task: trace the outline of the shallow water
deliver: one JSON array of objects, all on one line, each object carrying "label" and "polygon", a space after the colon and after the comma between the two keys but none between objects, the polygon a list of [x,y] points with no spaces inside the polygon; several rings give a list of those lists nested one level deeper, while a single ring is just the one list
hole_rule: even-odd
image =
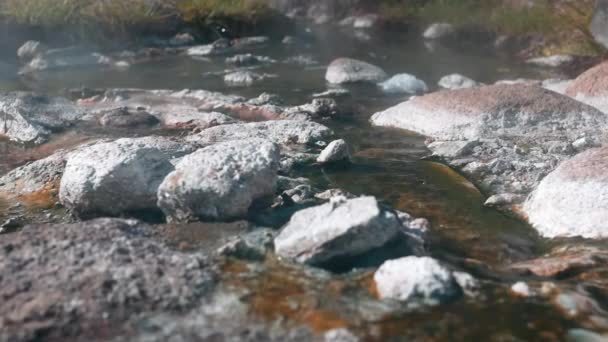
[{"label": "shallow water", "polygon": [[[542,242],[528,225],[496,210],[483,207],[485,196],[464,178],[446,166],[420,159],[427,156],[423,137],[403,131],[371,127],[368,121],[372,114],[402,101],[404,97],[383,95],[373,86],[350,85],[351,96],[341,102],[349,111],[335,120],[324,122],[350,143],[355,157],[350,167],[307,168],[297,171],[317,185],[330,188],[340,188],[356,194],[375,195],[386,203],[415,216],[428,218],[432,225],[429,249],[434,256],[466,268],[479,262],[493,267],[531,258],[542,251]],[[224,62],[225,56],[203,59],[175,56],[121,70],[75,70],[42,73],[19,79],[13,78],[0,81],[0,90],[24,89],[59,94],[63,89],[77,87],[169,89],[199,88],[252,97],[264,92],[278,94],[289,104],[302,104],[311,101],[311,94],[325,91],[327,86],[324,80],[325,66],[335,57],[346,56],[359,58],[383,67],[390,74],[404,72],[411,73],[424,80],[433,88],[440,77],[452,73],[461,73],[479,81],[490,83],[502,79],[550,77],[546,71],[531,68],[488,53],[485,48],[467,47],[451,49],[440,46],[428,46],[417,38],[396,34],[385,34],[372,38],[371,43],[361,42],[354,38],[330,30],[309,46],[289,47],[276,44],[251,52],[280,60],[295,55],[309,55],[318,61],[318,65],[308,67],[279,63],[260,68],[255,71],[279,75],[249,88],[229,88],[224,85],[222,77],[208,74],[230,68]],[[480,301],[464,301],[443,307],[391,318],[376,324],[361,323],[348,314],[344,304],[329,300],[323,312],[342,317],[339,323],[367,331],[380,331],[378,336],[389,337],[407,336],[427,340],[449,340],[452,332],[456,339],[500,339],[508,334],[524,339],[556,340],[573,323],[562,318],[546,304],[513,299],[499,289],[487,299]],[[34,148],[21,147],[0,139],[0,174],[28,161],[45,157],[57,149],[73,146],[103,133],[80,128],[56,137],[49,144]],[[255,298],[254,302],[265,314],[287,316],[274,296],[302,296],[282,287],[277,295]],[[314,291],[319,298],[331,298],[326,289],[319,289],[311,282],[301,291]],[[270,265],[263,277],[282,277],[273,273],[282,273],[285,266]],[[227,284],[255,288],[259,282],[236,284],[228,271]],[[0,197],[0,222],[10,203],[4,203]],[[142,135],[156,132],[114,132],[115,135]],[[490,271],[493,280],[503,276]]]}]

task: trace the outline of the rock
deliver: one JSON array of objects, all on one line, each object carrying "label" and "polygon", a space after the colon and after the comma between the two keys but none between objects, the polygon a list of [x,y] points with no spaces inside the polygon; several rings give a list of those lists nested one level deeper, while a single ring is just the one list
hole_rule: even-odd
[{"label": "rock", "polygon": [[217,112],[201,112],[199,111],[195,112],[188,110],[182,112],[178,111],[173,112],[169,112],[163,115],[162,118],[163,125],[168,128],[177,129],[188,129],[192,130],[195,129],[202,130],[221,125],[237,123],[237,120],[227,115]]},{"label": "rock", "polygon": [[21,71],[21,73],[27,73],[46,70],[66,68],[100,66],[105,66],[109,65],[113,62],[108,56],[80,47],[68,47],[70,48],[54,49],[48,50],[43,53],[38,55],[27,64]]},{"label": "rock", "polygon": [[251,36],[247,37],[241,37],[233,40],[232,43],[236,48],[244,48],[255,47],[259,46],[264,45],[270,42],[270,38],[266,36]]},{"label": "rock", "polygon": [[492,195],[485,201],[484,205],[488,207],[497,207],[522,203],[525,199],[523,195],[518,194],[508,193],[504,193],[502,194]]},{"label": "rock", "polygon": [[186,32],[187,33],[178,33],[173,37],[168,42],[170,46],[179,47],[189,46],[191,45],[195,42],[195,38],[191,34]]},{"label": "rock", "polygon": [[107,112],[102,115],[99,120],[99,125],[106,127],[127,127],[148,126],[152,126],[159,123],[159,120],[154,116],[142,110],[133,111],[126,107],[122,107]]},{"label": "rock", "polygon": [[538,187],[525,203],[524,210],[530,222],[543,237],[566,237],[579,236],[587,238],[603,238],[608,237],[608,232],[604,224],[608,218],[608,178],[605,171],[608,166],[608,148],[599,148],[586,151],[560,164],[558,168],[543,179]]},{"label": "rock", "polygon": [[451,74],[443,77],[439,80],[438,85],[443,88],[451,90],[476,87],[480,85],[479,83],[465,76],[458,74]]},{"label": "rock", "polygon": [[349,26],[356,29],[369,29],[375,27],[378,22],[380,18],[377,14],[368,14],[367,15],[353,16],[345,18],[339,22],[339,25],[344,26]]},{"label": "rock", "polygon": [[248,53],[249,54],[242,54],[236,55],[232,57],[226,58],[226,63],[230,64],[243,65],[269,64],[276,63],[276,61],[268,57],[264,56],[259,56]]},{"label": "rock", "polygon": [[0,136],[5,135],[11,140],[22,143],[34,143],[38,144],[47,141],[52,132],[59,131],[64,129],[78,121],[84,116],[85,111],[75,105],[66,98],[45,96],[24,92],[12,92],[10,93],[0,93]]},{"label": "rock", "polygon": [[283,103],[283,99],[279,96],[275,94],[263,93],[258,96],[258,97],[248,100],[247,103],[248,104],[255,106],[274,105],[282,105]]},{"label": "rock", "polygon": [[431,25],[424,31],[423,36],[426,39],[441,39],[451,35],[455,33],[455,29],[453,25],[448,23],[435,23]]},{"label": "rock", "polygon": [[283,62],[283,63],[288,64],[293,64],[303,66],[311,66],[319,64],[317,60],[314,59],[314,57],[306,55],[296,55],[298,56],[293,56],[286,58]]},{"label": "rock", "polygon": [[224,76],[224,81],[227,85],[232,86],[250,86],[257,82],[261,81],[265,78],[264,75],[259,74],[249,71],[236,71],[238,72],[231,73]]},{"label": "rock", "polygon": [[289,119],[291,115],[295,115],[299,114],[303,115],[308,116],[315,119],[323,118],[332,117],[339,114],[340,110],[337,103],[334,99],[330,98],[314,98],[311,103],[306,104],[298,106],[287,108],[283,111],[282,116]]},{"label": "rock", "polygon": [[338,88],[334,89],[329,89],[326,91],[320,93],[316,93],[312,95],[312,97],[317,98],[326,98],[341,97],[350,95],[350,91],[347,89],[341,88]]},{"label": "rock", "polygon": [[596,2],[596,6],[590,26],[590,30],[592,35],[596,42],[600,43],[604,48],[608,48],[608,3],[604,0],[600,0]]},{"label": "rock", "polygon": [[215,271],[207,256],[199,252],[185,254],[173,251],[156,240],[155,229],[132,220],[100,219],[72,224],[27,226],[18,232],[3,236],[0,240],[0,273],[11,277],[3,277],[0,289],[0,315],[3,319],[1,337],[5,341],[25,341],[54,336],[62,340],[76,339],[93,322],[102,321],[120,331],[120,325],[132,317],[133,313],[178,312],[189,309],[202,301],[214,286]]},{"label": "rock", "polygon": [[371,120],[374,125],[395,127],[414,131],[440,140],[473,140],[481,138],[491,138],[497,135],[530,136],[539,136],[554,135],[565,130],[568,135],[578,135],[584,129],[606,127],[608,123],[607,116],[593,108],[556,93],[535,86],[515,85],[494,85],[472,88],[437,92],[409,100],[387,110],[373,115]]},{"label": "rock", "polygon": [[552,56],[532,58],[527,60],[526,63],[535,65],[545,67],[557,68],[573,62],[574,61],[574,57],[570,55],[552,55]]},{"label": "rock", "polygon": [[589,269],[603,265],[608,259],[608,252],[598,247],[581,245],[575,245],[571,246],[567,245],[562,247],[555,248],[549,253],[538,258],[519,262],[512,265],[508,268],[511,270],[522,272],[540,277],[561,277],[574,275],[585,271]]},{"label": "rock", "polygon": [[608,114],[608,62],[604,62],[579,75],[566,89],[565,94],[574,98],[582,102],[593,106]]},{"label": "rock", "polygon": [[510,290],[515,294],[515,295],[523,297],[530,297],[532,294],[532,292],[528,285],[524,282],[520,281],[512,285]]},{"label": "rock", "polygon": [[325,77],[329,83],[338,84],[356,82],[380,82],[387,78],[387,74],[380,68],[374,65],[361,61],[349,58],[338,58],[331,63],[328,67]]},{"label": "rock", "polygon": [[39,55],[43,54],[49,49],[45,45],[38,41],[33,41],[31,40],[26,42],[19,48],[17,52],[17,56],[22,60],[29,61],[33,59]]},{"label": "rock", "polygon": [[348,162],[351,157],[350,150],[348,144],[343,139],[339,139],[331,142],[321,153],[317,159],[317,162],[323,164],[339,162]]},{"label": "rock", "polygon": [[280,257],[292,259],[298,262],[313,265],[323,265],[337,258],[351,257],[359,255],[384,245],[388,242],[398,237],[402,224],[395,214],[381,208],[374,197],[362,197],[349,200],[341,198],[335,198],[329,203],[296,212],[275,240],[275,251]]},{"label": "rock", "polygon": [[185,157],[175,166],[175,170],[166,177],[158,189],[158,206],[163,210],[169,222],[181,222],[199,219],[204,220],[216,220],[221,221],[244,217],[254,201],[263,197],[274,194],[276,186],[280,156],[278,147],[274,144],[262,139],[241,139],[234,141],[220,143],[203,148]]},{"label": "rock", "polygon": [[383,92],[391,94],[400,93],[411,94],[413,95],[428,92],[428,88],[425,82],[416,78],[415,76],[408,74],[404,74],[395,75],[389,79],[379,84],[379,86]]},{"label": "rock", "polygon": [[350,331],[344,328],[337,328],[328,331],[324,333],[323,338],[323,342],[357,342],[362,341]]},{"label": "rock", "polygon": [[110,142],[96,144],[79,150],[69,155],[67,164],[61,180],[59,199],[63,205],[81,217],[92,217],[102,215],[115,215],[142,210],[156,208],[156,194],[159,186],[167,174],[173,170],[172,159],[192,152],[192,146],[159,137],[146,137],[144,138],[125,138]]},{"label": "rock", "polygon": [[457,298],[462,295],[462,290],[456,282],[451,271],[436,260],[429,257],[420,257],[411,256],[387,261],[374,273],[374,280],[380,299],[391,299],[408,302],[420,302],[426,305],[439,305]]},{"label": "rock", "polygon": [[449,158],[449,159],[461,157],[470,153],[475,147],[479,145],[479,141],[475,140],[471,141],[436,141],[429,144],[426,146],[433,152],[433,156],[444,158]]},{"label": "rock", "polygon": [[229,40],[225,39],[220,39],[211,44],[194,46],[189,48],[186,52],[188,56],[206,56],[223,54],[228,53],[233,50],[232,44]]},{"label": "rock", "polygon": [[322,141],[330,137],[333,133],[330,129],[320,124],[313,122],[309,122],[285,120],[238,124],[219,126],[206,129],[195,135],[187,137],[187,140],[194,143],[206,144],[224,141],[239,140],[254,138],[260,138],[269,140],[279,144],[296,144],[311,145],[317,142]]},{"label": "rock", "polygon": [[67,151],[59,151],[50,156],[27,164],[13,170],[0,178],[0,192],[8,193],[16,196],[20,196],[44,192],[45,191],[56,192],[59,188],[59,183],[65,167]]},{"label": "rock", "polygon": [[244,234],[234,239],[223,246],[218,250],[218,254],[225,256],[254,261],[264,260],[267,253],[273,250],[274,246],[273,241],[276,235],[275,231],[271,229],[257,229],[249,233]]}]

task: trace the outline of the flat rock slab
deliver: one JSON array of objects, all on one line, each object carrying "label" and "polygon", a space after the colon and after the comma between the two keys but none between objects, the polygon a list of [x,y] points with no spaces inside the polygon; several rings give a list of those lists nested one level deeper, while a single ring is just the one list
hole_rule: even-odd
[{"label": "flat rock slab", "polygon": [[193,143],[206,144],[225,141],[259,138],[266,139],[279,144],[313,144],[319,141],[323,141],[333,134],[331,130],[325,126],[314,122],[305,121],[283,120],[276,120],[272,121],[237,124],[218,126],[206,129],[197,134],[187,137],[187,140]]},{"label": "flat rock slab", "polygon": [[172,159],[180,157],[193,151],[192,146],[160,137],[147,137],[143,138],[126,138],[93,145],[79,150],[69,155],[67,164],[61,180],[59,198],[63,205],[81,217],[89,217],[101,215],[118,215],[126,212],[156,208],[156,194],[158,187],[168,173],[173,171]]},{"label": "flat rock slab", "polygon": [[25,92],[13,92],[9,93],[0,93],[0,135],[5,135],[11,140],[22,143],[41,143],[46,142],[52,132],[62,130],[70,126],[79,120],[85,115],[85,111],[68,100],[64,98],[39,95]]},{"label": "flat rock slab", "polygon": [[385,80],[388,76],[381,68],[372,64],[354,59],[348,58],[338,58],[331,63],[328,67],[325,77],[328,82],[333,84],[337,84],[359,82],[369,82],[376,83]]},{"label": "flat rock slab", "polygon": [[374,114],[371,120],[374,125],[400,128],[416,132],[434,138],[444,140],[471,140],[483,138],[493,138],[499,135],[521,136],[526,135],[547,136],[573,132],[585,129],[608,126],[608,117],[598,110],[564,96],[539,87],[522,85],[493,85],[480,87],[438,92],[414,98],[382,112]]},{"label": "flat rock slab", "polygon": [[604,62],[583,73],[570,83],[566,89],[565,94],[597,108],[602,111],[608,113],[608,62]]},{"label": "flat rock slab", "polygon": [[100,219],[92,221],[63,225],[44,225],[28,226],[19,232],[3,236],[0,240],[0,295],[3,299],[0,303],[0,340],[7,341],[35,340],[56,337],[59,341],[71,336],[78,336],[91,327],[119,326],[134,313],[149,312],[177,312],[189,309],[200,301],[214,285],[215,272],[206,255],[199,252],[185,254],[171,250],[163,244],[156,242],[154,229],[132,220]]},{"label": "flat rock slab", "polygon": [[587,238],[603,238],[608,237],[608,172],[608,148],[603,147],[586,151],[564,162],[544,179],[526,202],[524,208],[530,222],[539,232],[543,237],[564,237],[581,236]]},{"label": "flat rock slab", "polygon": [[245,217],[250,207],[255,200],[265,196],[274,194],[276,188],[277,176],[280,160],[279,147],[275,144],[263,139],[245,139],[212,145],[201,149],[183,158],[175,167],[175,171],[171,172],[163,181],[158,188],[158,205],[165,214],[169,222],[185,222],[199,219],[204,220],[222,221]]},{"label": "flat rock slab", "polygon": [[321,265],[335,258],[342,257],[356,256],[384,245],[397,237],[403,224],[394,213],[382,209],[374,197],[363,197],[348,200],[344,199],[334,199],[329,203],[296,212],[275,240],[275,251],[279,256],[312,265]]}]

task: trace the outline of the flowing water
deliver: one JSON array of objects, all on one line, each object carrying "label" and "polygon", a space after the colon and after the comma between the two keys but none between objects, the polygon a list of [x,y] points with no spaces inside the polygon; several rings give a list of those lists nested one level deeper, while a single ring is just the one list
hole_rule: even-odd
[{"label": "flowing water", "polygon": [[[543,251],[543,243],[528,225],[503,213],[483,206],[485,196],[463,177],[446,166],[422,158],[427,156],[423,137],[405,131],[372,127],[368,121],[373,113],[403,101],[404,97],[383,95],[375,86],[354,85],[348,87],[352,96],[340,101],[349,114],[325,123],[350,143],[354,154],[354,163],[348,167],[305,168],[297,171],[320,187],[340,188],[356,194],[375,195],[385,203],[418,217],[428,218],[432,225],[429,249],[433,256],[448,261],[497,284],[509,284],[517,277],[487,270],[538,255]],[[383,67],[390,74],[408,72],[424,80],[435,90],[438,79],[447,74],[460,73],[482,82],[491,83],[501,79],[529,78],[547,78],[552,75],[489,53],[486,48],[473,45],[451,48],[426,43],[406,34],[379,34],[367,42],[329,30],[312,42],[294,47],[276,43],[252,52],[281,61],[293,55],[307,55],[320,63],[309,67],[279,62],[254,71],[278,75],[251,87],[231,88],[224,85],[223,78],[213,74],[227,68],[223,57],[195,59],[184,56],[171,56],[123,70],[68,70],[42,73],[19,79],[0,80],[0,90],[26,89],[46,93],[59,93],[64,88],[82,87],[169,89],[200,88],[251,97],[267,92],[280,95],[287,103],[295,105],[310,102],[311,94],[325,91],[329,87],[324,80],[325,66],[334,58],[344,56],[358,58]],[[295,268],[273,265],[271,260],[267,270],[254,279],[243,280],[238,277],[240,265],[226,265],[226,283],[232,286],[246,286],[256,293],[251,300],[260,315],[283,315],[314,325],[309,320],[324,321],[329,327],[348,326],[362,330],[364,335],[381,339],[399,336],[425,340],[510,340],[509,336],[524,340],[557,340],[574,322],[563,318],[550,304],[518,299],[508,295],[502,286],[491,286],[483,299],[465,300],[439,308],[420,310],[372,323],[364,323],[341,301],[354,300],[366,285],[352,291],[353,283],[368,284],[369,273],[338,276],[335,282],[344,288],[336,295],[331,284],[302,285],[306,277]],[[88,137],[101,135],[80,128],[55,138],[49,145],[35,148],[22,147],[0,140],[0,174],[24,162],[50,154],[54,149],[77,144]],[[284,312],[281,306],[287,298],[296,301],[302,308],[299,313]],[[306,311],[310,295],[323,304],[311,312]],[[11,205],[0,198],[0,222],[3,215],[3,209]],[[312,291],[308,298],[299,292]],[[155,132],[128,132],[139,135]]]}]

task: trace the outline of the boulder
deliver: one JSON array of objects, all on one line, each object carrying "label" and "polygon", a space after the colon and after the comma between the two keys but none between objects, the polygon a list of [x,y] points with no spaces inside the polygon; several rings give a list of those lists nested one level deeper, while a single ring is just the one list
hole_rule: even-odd
[{"label": "boulder", "polygon": [[544,178],[525,204],[524,209],[529,221],[540,234],[545,237],[569,237],[580,236],[586,238],[604,238],[608,237],[608,186],[608,175],[606,171],[608,164],[608,148],[599,148],[586,151],[560,164],[557,169]]},{"label": "boulder", "polygon": [[436,260],[429,257],[422,257],[410,256],[408,257],[387,261],[374,273],[374,280],[378,294],[381,299],[392,299],[407,302],[419,302],[426,305],[439,305],[457,298],[461,296],[463,292],[456,280],[453,272]]},{"label": "boulder", "polygon": [[584,103],[588,104],[608,113],[608,62],[604,62],[583,73],[570,83],[566,89],[565,94],[574,98]]},{"label": "boulder", "polygon": [[180,312],[191,308],[201,302],[214,286],[215,272],[207,256],[200,252],[186,253],[177,252],[158,242],[154,228],[133,220],[99,219],[92,221],[71,224],[27,226],[18,232],[2,236],[0,240],[0,268],[1,280],[0,295],[3,299],[0,303],[0,339],[4,341],[30,341],[53,336],[63,340],[82,339],[82,333],[91,327],[91,322],[97,322],[120,331],[120,326],[135,313],[167,312]]},{"label": "boulder", "polygon": [[296,212],[274,241],[275,245],[275,251],[280,257],[292,259],[298,262],[313,265],[323,265],[335,258],[353,257],[383,246],[390,241],[397,238],[402,227],[402,221],[392,212],[382,209],[374,197],[361,197],[356,199],[335,198],[329,203]]},{"label": "boulder", "polygon": [[323,164],[341,162],[348,162],[351,157],[350,150],[348,144],[343,139],[339,139],[331,142],[321,153],[317,159],[317,162]]},{"label": "boulder", "polygon": [[428,92],[428,87],[424,81],[418,79],[414,76],[409,74],[403,74],[395,75],[389,79],[379,84],[379,86],[383,92],[391,94],[397,94],[402,93],[414,95],[423,93]]},{"label": "boulder", "polygon": [[116,215],[148,209],[156,209],[156,194],[159,186],[167,174],[173,171],[172,159],[192,152],[192,146],[160,137],[146,137],[144,138],[125,138],[110,142],[99,143],[79,150],[69,155],[66,167],[61,180],[59,198],[62,204],[80,217],[92,217],[100,215]]},{"label": "boulder", "polygon": [[25,92],[12,92],[8,93],[0,93],[0,135],[6,136],[11,140],[22,143],[41,143],[46,142],[52,132],[62,130],[80,120],[84,116],[85,111],[75,105],[70,101],[64,98],[39,95]]},{"label": "boulder", "polygon": [[277,180],[277,175],[280,159],[278,146],[266,140],[258,139],[242,139],[234,141],[220,143],[203,148],[183,158],[175,167],[175,171],[171,172],[162,182],[158,188],[158,205],[165,214],[169,222],[184,222],[198,219],[222,221],[245,217],[250,207],[254,201],[263,197],[274,194]]},{"label": "boulder", "polygon": [[423,36],[426,39],[441,39],[449,36],[455,33],[455,29],[453,25],[448,23],[435,23],[431,25],[424,31]]},{"label": "boulder", "polygon": [[354,59],[348,58],[338,58],[329,65],[325,77],[329,83],[337,84],[357,82],[370,82],[374,83],[383,81],[387,78],[387,74],[380,68],[374,65]]},{"label": "boulder", "polygon": [[471,88],[480,85],[480,84],[472,79],[462,75],[458,74],[451,74],[443,77],[439,80],[438,85],[442,88],[452,90],[456,89]]},{"label": "boulder", "polygon": [[266,139],[279,144],[303,144],[310,145],[328,138],[334,133],[328,128],[318,123],[306,121],[277,120],[263,122],[236,124],[218,126],[206,129],[197,134],[187,137],[187,141],[200,144],[207,144],[224,141],[239,140],[254,138]]},{"label": "boulder", "polygon": [[517,136],[567,136],[572,138],[587,129],[600,129],[608,127],[608,117],[596,109],[540,87],[521,85],[493,85],[480,87],[438,92],[414,98],[382,112],[374,114],[371,119],[373,125],[395,127],[409,130],[423,134],[433,138],[445,140],[473,140],[483,138],[492,138],[498,135]]}]

